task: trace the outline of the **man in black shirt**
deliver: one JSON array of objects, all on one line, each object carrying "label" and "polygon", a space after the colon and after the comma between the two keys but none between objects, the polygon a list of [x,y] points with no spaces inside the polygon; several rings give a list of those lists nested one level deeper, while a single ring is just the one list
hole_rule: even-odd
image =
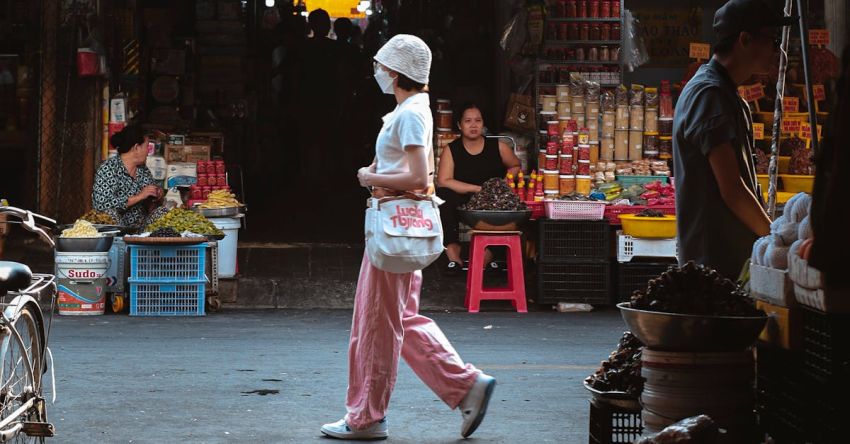
[{"label": "man in black shirt", "polygon": [[712,59],[687,83],[676,105],[673,133],[674,159],[680,262],[694,261],[711,267],[727,277],[735,279],[751,253],[754,240],[770,233],[770,221],[763,208],[753,160],[752,117],[747,103],[737,95],[737,88],[755,73],[769,70],[778,47],[781,26],[792,24],[794,18],[787,17],[765,0],[731,0],[715,12],[713,28],[718,39]]}]

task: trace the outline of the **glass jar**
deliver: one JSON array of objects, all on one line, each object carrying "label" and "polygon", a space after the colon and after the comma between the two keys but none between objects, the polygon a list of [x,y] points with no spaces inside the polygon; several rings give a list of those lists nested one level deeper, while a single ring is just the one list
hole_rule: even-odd
[{"label": "glass jar", "polygon": [[621,26],[619,23],[615,23],[611,25],[611,40],[621,40]]},{"label": "glass jar", "polygon": [[588,16],[587,0],[578,0],[577,15],[577,17],[582,18],[587,18]]},{"label": "glass jar", "polygon": [[566,0],[558,0],[556,5],[555,5],[553,17],[551,18],[562,18],[566,16]]},{"label": "glass jar", "polygon": [[591,28],[589,23],[583,23],[581,24],[580,33],[580,40],[584,41],[588,41],[590,38],[590,28]]},{"label": "glass jar", "polygon": [[606,23],[600,25],[600,40],[611,40],[611,25]]},{"label": "glass jar", "polygon": [[569,24],[567,23],[560,23],[558,27],[558,29],[556,37],[558,40],[568,40],[569,38]]},{"label": "glass jar", "polygon": [[575,18],[578,16],[577,13],[577,0],[569,0],[566,2],[565,15],[568,18]]},{"label": "glass jar", "polygon": [[598,0],[589,0],[588,3],[588,7],[589,17],[592,18],[599,18],[600,16],[600,1]]},{"label": "glass jar", "polygon": [[606,46],[602,46],[600,47],[599,56],[599,60],[605,62],[611,61],[609,48]]},{"label": "glass jar", "polygon": [[600,6],[599,17],[604,18],[609,17],[610,15],[611,2],[608,0],[601,0],[600,2]]},{"label": "glass jar", "polygon": [[554,23],[548,23],[546,29],[546,39],[550,40],[554,40],[559,38],[558,29],[558,24]]},{"label": "glass jar", "polygon": [[569,40],[573,40],[576,41],[580,39],[580,25],[581,24],[574,22],[570,24],[569,25]]},{"label": "glass jar", "polygon": [[586,60],[585,52],[585,48],[576,48],[576,60],[581,62]]},{"label": "glass jar", "polygon": [[594,62],[599,61],[599,53],[597,48],[595,47],[591,47],[588,49],[587,60],[590,61]]},{"label": "glass jar", "polygon": [[618,0],[611,0],[610,3],[610,15],[608,15],[612,18],[620,18],[620,1]]},{"label": "glass jar", "polygon": [[591,25],[589,33],[589,39],[592,40],[596,41],[600,40],[600,36],[601,32],[600,29],[600,25],[596,23],[595,23]]}]

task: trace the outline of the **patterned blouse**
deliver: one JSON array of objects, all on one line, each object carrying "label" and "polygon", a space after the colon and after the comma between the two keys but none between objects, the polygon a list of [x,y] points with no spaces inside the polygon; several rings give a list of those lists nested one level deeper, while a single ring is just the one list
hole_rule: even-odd
[{"label": "patterned blouse", "polygon": [[124,226],[144,226],[149,216],[145,200],[127,209],[128,199],[137,194],[146,186],[156,184],[150,170],[145,166],[137,167],[135,179],[129,174],[120,156],[113,156],[104,162],[99,168],[96,174],[92,194],[93,206],[95,210],[110,214]]}]

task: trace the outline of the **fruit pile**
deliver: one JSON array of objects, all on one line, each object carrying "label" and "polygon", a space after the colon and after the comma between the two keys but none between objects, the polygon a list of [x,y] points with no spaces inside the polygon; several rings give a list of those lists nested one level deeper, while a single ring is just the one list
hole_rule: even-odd
[{"label": "fruit pile", "polygon": [[170,227],[163,227],[155,230],[151,232],[150,237],[159,237],[170,238],[181,237],[181,234],[174,229]]},{"label": "fruit pile", "polygon": [[84,220],[93,224],[110,225],[116,225],[117,221],[113,219],[113,217],[106,213],[94,210],[90,210],[90,211],[84,214],[80,219]]},{"label": "fruit pile", "polygon": [[236,198],[235,195],[226,190],[221,189],[212,191],[209,195],[207,201],[199,206],[200,208],[209,209],[229,208],[238,207],[242,205]]},{"label": "fruit pile", "polygon": [[220,235],[224,233],[203,216],[195,212],[178,208],[172,208],[165,215],[146,227],[145,231],[152,232],[160,228],[170,227],[178,233],[182,233],[186,231],[202,235]]},{"label": "fruit pile", "polygon": [[628,393],[635,396],[639,396],[643,390],[644,380],[641,376],[641,358],[643,345],[631,332],[625,332],[619,342],[617,350],[611,353],[608,359],[602,362],[600,368],[592,375],[585,379],[585,383],[594,389],[604,392],[616,391]]},{"label": "fruit pile", "polygon": [[491,178],[485,182],[481,187],[481,191],[473,195],[468,203],[459,208],[463,210],[478,211],[519,211],[528,210],[527,206],[513,190],[508,185],[505,179],[501,178]]},{"label": "fruit pile", "polygon": [[708,316],[761,316],[763,312],[756,310],[746,290],[736,283],[720,275],[717,271],[691,261],[681,267],[671,267],[657,278],[650,280],[646,289],[635,291],[631,298],[631,307],[635,309],[659,312]]}]

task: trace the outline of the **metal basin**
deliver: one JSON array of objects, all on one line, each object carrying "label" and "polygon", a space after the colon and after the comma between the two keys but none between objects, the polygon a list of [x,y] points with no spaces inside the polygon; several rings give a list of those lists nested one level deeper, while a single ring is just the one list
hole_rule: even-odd
[{"label": "metal basin", "polygon": [[633,309],[628,301],[617,305],[625,322],[633,334],[644,344],[651,349],[665,351],[681,351],[698,352],[743,350],[753,345],[769,318],[765,315],[754,317],[702,316],[656,312]]},{"label": "metal basin", "polygon": [[489,231],[516,231],[519,227],[530,219],[532,210],[510,211],[480,210],[464,210],[458,209],[458,214],[462,222],[476,230]]},{"label": "metal basin", "polygon": [[55,238],[56,244],[56,250],[60,252],[106,252],[110,250],[114,240],[114,236],[107,236],[92,238],[70,238],[58,236]]}]

